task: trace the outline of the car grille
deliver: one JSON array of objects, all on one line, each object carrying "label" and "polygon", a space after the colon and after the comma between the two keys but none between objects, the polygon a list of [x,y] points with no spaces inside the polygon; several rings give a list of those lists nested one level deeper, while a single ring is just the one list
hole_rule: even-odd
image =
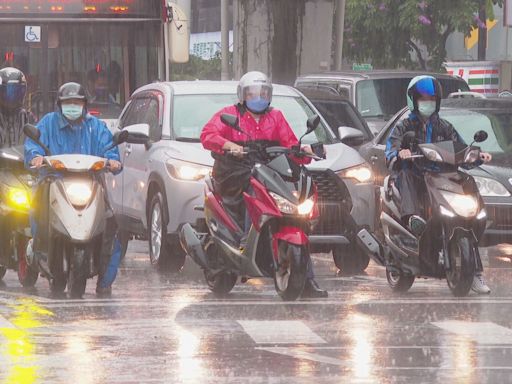
[{"label": "car grille", "polygon": [[512,229],[512,207],[502,206],[486,206],[486,210],[488,215],[488,219],[494,223],[491,228],[496,229],[503,230]]},{"label": "car grille", "polygon": [[343,229],[342,205],[350,212],[352,204],[349,192],[341,179],[333,171],[309,171],[317,187],[318,195],[318,203],[320,216],[319,221],[313,231],[313,235],[337,235],[342,233]]}]

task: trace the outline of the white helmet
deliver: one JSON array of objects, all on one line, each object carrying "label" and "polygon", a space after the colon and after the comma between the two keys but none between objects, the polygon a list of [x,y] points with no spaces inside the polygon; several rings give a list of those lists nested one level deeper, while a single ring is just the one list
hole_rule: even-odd
[{"label": "white helmet", "polygon": [[251,71],[242,76],[239,82],[237,90],[238,99],[241,104],[245,105],[248,110],[254,113],[260,114],[265,112],[270,105],[272,98],[272,93],[273,89],[272,84],[268,78],[264,73],[256,71]]}]

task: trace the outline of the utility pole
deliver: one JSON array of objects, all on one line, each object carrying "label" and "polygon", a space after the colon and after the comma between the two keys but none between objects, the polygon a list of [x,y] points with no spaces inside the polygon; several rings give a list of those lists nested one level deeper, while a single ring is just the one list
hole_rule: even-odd
[{"label": "utility pole", "polygon": [[221,0],[221,80],[229,80],[229,17],[228,19],[229,13],[228,14],[229,7],[229,0]]},{"label": "utility pole", "polygon": [[335,16],[335,29],[336,33],[335,52],[334,69],[338,71],[342,70],[342,53],[343,49],[344,29],[345,10],[345,6],[346,0],[336,0]]},{"label": "utility pole", "polygon": [[[479,25],[478,32],[478,61],[486,61],[487,37],[487,28],[481,28]],[[480,0],[480,6],[478,16],[481,22],[485,25],[487,25],[486,8],[486,0]]]}]

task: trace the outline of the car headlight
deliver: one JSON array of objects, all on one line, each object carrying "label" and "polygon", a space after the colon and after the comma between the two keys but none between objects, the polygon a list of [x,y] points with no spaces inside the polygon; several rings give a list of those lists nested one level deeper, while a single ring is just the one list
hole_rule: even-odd
[{"label": "car headlight", "polygon": [[71,204],[76,207],[82,207],[86,206],[89,202],[91,198],[92,194],[92,190],[90,184],[85,183],[81,182],[73,182],[66,185],[66,194]]},{"label": "car headlight", "polygon": [[210,173],[211,168],[191,163],[184,163],[175,164],[167,163],[167,166],[170,173],[175,179],[190,181],[197,181],[202,179]]},{"label": "car headlight", "polygon": [[507,197],[511,195],[505,187],[499,182],[493,179],[483,177],[473,176],[479,190],[481,196],[492,197]]},{"label": "car headlight", "polygon": [[474,196],[468,195],[459,194],[447,191],[440,191],[442,195],[456,214],[460,216],[468,218],[476,215],[478,211],[478,200]]},{"label": "car headlight", "polygon": [[344,178],[350,178],[354,179],[360,183],[368,183],[373,181],[373,174],[371,168],[367,165],[361,165],[354,167],[341,171],[337,173],[338,176]]},{"label": "car headlight", "polygon": [[18,188],[8,188],[7,193],[7,199],[8,205],[14,208],[19,209],[24,209],[28,210],[30,207],[30,197],[28,191]]},{"label": "car headlight", "polygon": [[442,156],[436,150],[429,148],[421,148],[422,151],[426,158],[431,161],[438,162],[442,162],[443,160]]},{"label": "car headlight", "polygon": [[301,204],[297,205],[291,202],[287,199],[273,192],[269,192],[270,196],[272,197],[278,208],[282,213],[289,214],[309,215],[312,211],[314,207],[315,202],[313,198],[309,198],[304,201]]}]

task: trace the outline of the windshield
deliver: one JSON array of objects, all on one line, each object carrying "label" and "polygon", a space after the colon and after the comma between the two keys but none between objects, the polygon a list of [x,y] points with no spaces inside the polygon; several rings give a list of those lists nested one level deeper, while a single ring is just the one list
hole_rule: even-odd
[{"label": "windshield", "polygon": [[440,113],[440,117],[450,122],[455,128],[459,134],[468,145],[473,141],[473,137],[476,132],[480,130],[486,131],[488,135],[488,139],[478,145],[483,151],[497,154],[510,153],[512,150],[512,111],[500,110],[486,110],[476,111],[464,109],[441,109]]},{"label": "windshield", "polygon": [[[204,126],[216,112],[227,106],[237,103],[237,99],[236,95],[226,94],[202,94],[200,95],[179,95],[175,96],[173,110],[173,129],[175,137],[179,140],[190,140],[199,141],[200,135]],[[274,96],[272,100],[272,106],[282,111],[282,112],[298,139],[306,131],[306,125],[307,119],[315,113],[306,103],[302,98],[289,96]],[[309,144],[319,142],[326,144],[331,142],[331,138],[322,121],[318,129],[303,138],[303,143]]]},{"label": "windshield", "polygon": [[[409,83],[412,78],[395,78],[392,79],[363,80],[358,82],[356,88],[356,105],[361,114],[366,118],[376,117],[387,119],[407,105],[406,94]],[[443,89],[443,97],[447,96],[451,93],[459,91],[469,91],[469,87],[463,80],[453,79],[441,79],[439,80]]]}]

